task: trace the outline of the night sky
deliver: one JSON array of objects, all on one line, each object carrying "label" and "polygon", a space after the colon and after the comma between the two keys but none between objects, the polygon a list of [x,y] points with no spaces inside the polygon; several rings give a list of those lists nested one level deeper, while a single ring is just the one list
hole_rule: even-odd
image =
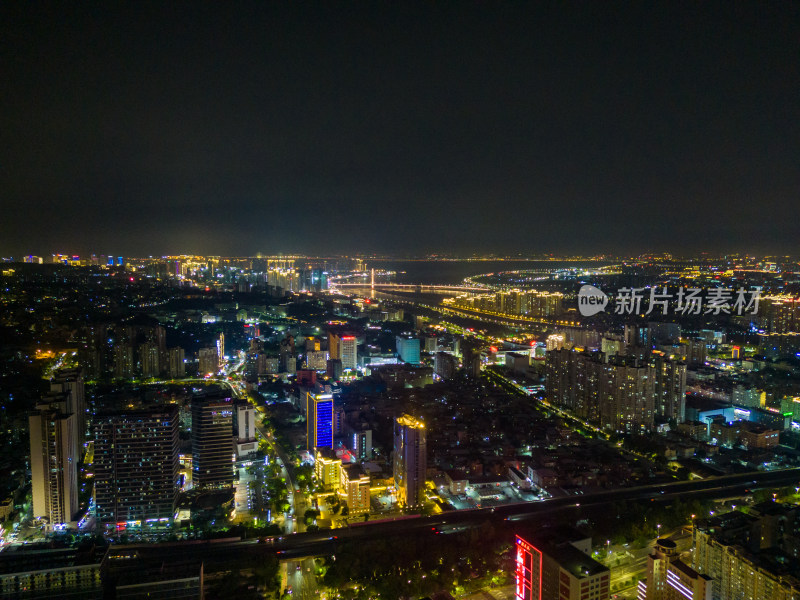
[{"label": "night sky", "polygon": [[391,252],[542,252],[743,251],[796,253],[800,222],[800,2],[749,3],[651,2],[524,5],[515,2],[367,3],[161,3],[108,7],[101,2],[59,5],[9,1],[0,8],[0,254],[98,253],[119,255]]}]

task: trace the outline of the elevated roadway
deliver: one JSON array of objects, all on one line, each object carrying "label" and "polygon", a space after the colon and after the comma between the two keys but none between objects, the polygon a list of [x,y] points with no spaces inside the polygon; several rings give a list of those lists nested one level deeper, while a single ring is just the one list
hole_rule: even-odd
[{"label": "elevated roadway", "polygon": [[195,555],[199,559],[213,561],[215,556],[229,552],[247,552],[249,548],[259,552],[274,552],[280,559],[295,559],[300,557],[333,554],[342,542],[363,539],[376,539],[413,533],[445,533],[476,527],[488,522],[510,525],[530,519],[567,513],[585,508],[596,507],[619,501],[636,502],[661,502],[677,500],[726,498],[746,494],[758,488],[774,488],[800,485],[800,467],[778,471],[755,472],[684,482],[638,486],[534,502],[518,503],[486,508],[447,512],[431,517],[411,516],[390,521],[373,521],[345,528],[287,535],[266,539],[229,540],[149,545],[142,548],[148,554],[163,553],[166,559],[176,551],[174,546],[181,546],[181,556]]}]

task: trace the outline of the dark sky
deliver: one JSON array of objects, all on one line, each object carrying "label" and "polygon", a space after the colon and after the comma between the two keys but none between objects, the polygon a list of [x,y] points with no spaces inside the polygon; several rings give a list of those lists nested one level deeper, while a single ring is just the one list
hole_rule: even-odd
[{"label": "dark sky", "polygon": [[668,2],[520,4],[515,2],[367,3],[130,3],[74,3],[48,8],[38,3],[4,3],[0,11],[0,254],[57,252],[138,255],[175,253],[248,254],[259,252],[539,252],[740,251],[796,253],[800,226],[800,2]]}]

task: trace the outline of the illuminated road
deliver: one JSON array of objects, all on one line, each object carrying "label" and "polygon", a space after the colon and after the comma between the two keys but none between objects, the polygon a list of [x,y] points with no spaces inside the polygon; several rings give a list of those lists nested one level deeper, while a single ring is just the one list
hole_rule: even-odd
[{"label": "illuminated road", "polygon": [[800,481],[800,468],[779,471],[757,472],[683,482],[650,485],[599,492],[585,495],[549,499],[536,502],[512,504],[488,508],[452,511],[429,517],[420,517],[389,522],[372,522],[360,526],[294,535],[274,544],[275,551],[284,557],[312,556],[334,552],[336,544],[342,541],[363,538],[378,538],[418,531],[432,530],[447,524],[456,524],[467,527],[476,527],[488,521],[501,521],[516,522],[563,512],[576,511],[581,507],[589,507],[621,501],[665,502],[680,499],[684,501],[691,498],[715,499],[750,493],[753,489],[797,486]]},{"label": "illuminated road", "polygon": [[[305,511],[308,507],[304,494],[298,493],[291,468],[291,462],[285,451],[264,428],[260,418],[255,418],[255,425],[259,437],[265,441],[281,468],[281,474],[286,480],[288,500],[292,507],[291,514],[286,515],[286,533],[297,533],[306,529],[303,520]],[[262,416],[261,411],[256,407],[257,415]]]},{"label": "illuminated road", "polygon": [[[490,508],[446,512],[432,517],[418,517],[386,522],[372,522],[340,529],[301,533],[265,541],[256,539],[138,545],[150,555],[168,560],[178,554],[185,560],[202,560],[212,563],[224,556],[227,560],[255,553],[275,553],[282,561],[334,554],[341,542],[368,539],[379,539],[412,533],[416,535],[431,535],[431,542],[435,544],[436,534],[444,525],[458,524],[460,529],[478,527],[488,522],[514,527],[516,522],[534,518],[577,515],[580,507],[603,506],[616,501],[665,502],[695,498],[709,499],[741,495],[760,487],[772,487],[797,486],[800,479],[800,468],[781,471],[749,473],[694,481],[626,488],[573,497],[551,499],[538,502],[507,505]],[[303,590],[308,585],[303,575]]]},{"label": "illuminated road", "polygon": [[303,558],[305,559],[289,560],[282,563],[287,570],[287,588],[292,590],[292,598],[296,600],[319,600],[318,589],[315,573],[315,566],[313,558]]}]

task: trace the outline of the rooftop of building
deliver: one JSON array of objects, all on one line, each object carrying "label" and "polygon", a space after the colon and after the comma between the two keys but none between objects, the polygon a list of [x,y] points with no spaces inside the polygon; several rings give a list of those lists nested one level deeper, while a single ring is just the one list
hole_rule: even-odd
[{"label": "rooftop of building", "polygon": [[350,464],[342,466],[342,470],[350,481],[359,479],[363,477],[369,477],[368,475],[360,464]]},{"label": "rooftop of building", "polygon": [[468,479],[464,471],[457,469],[449,469],[445,471],[445,475],[453,481],[467,481]]},{"label": "rooftop of building", "polygon": [[717,515],[708,518],[697,520],[694,525],[698,530],[713,534],[748,526],[757,520],[757,517],[745,514],[739,511],[734,511]]},{"label": "rooftop of building", "polygon": [[394,373],[404,373],[402,372],[411,373],[432,371],[432,367],[410,363],[391,363],[387,364],[379,364],[370,368],[371,372],[376,374],[385,373],[389,374]]},{"label": "rooftop of building", "polygon": [[729,403],[721,400],[694,395],[689,395],[686,399],[686,407],[698,410],[699,411],[709,411],[718,410],[731,407]]},{"label": "rooftop of building", "polygon": [[691,567],[680,560],[674,560],[670,563],[670,567],[682,573],[686,576],[692,579],[696,579],[700,578],[710,580],[711,578],[706,575],[701,575]]},{"label": "rooftop of building", "polygon": [[562,568],[567,571],[573,576],[579,579],[590,577],[609,572],[608,568],[585,554],[569,543],[564,543],[560,544],[546,544],[540,549],[546,554],[559,563]]},{"label": "rooftop of building", "polygon": [[530,529],[522,529],[518,536],[533,544],[572,544],[590,541],[590,537],[574,527],[567,525],[557,525],[542,528]]},{"label": "rooftop of building", "polygon": [[321,447],[316,449],[316,455],[318,459],[322,459],[332,461],[340,460],[337,456],[335,452],[332,448],[325,447]]},{"label": "rooftop of building", "polygon": [[754,516],[785,516],[792,512],[796,512],[800,507],[797,505],[785,503],[769,501],[765,501],[754,505],[750,509],[750,514]]},{"label": "rooftop of building", "polygon": [[405,414],[397,418],[397,423],[400,425],[412,428],[421,429],[425,429],[425,424],[419,419],[407,414]]},{"label": "rooftop of building", "polygon": [[161,415],[168,416],[172,416],[179,412],[179,407],[175,404],[160,405],[140,406],[133,408],[123,407],[115,408],[105,408],[97,412],[95,419],[100,420],[106,418],[118,418],[122,417],[133,418],[151,417]]},{"label": "rooftop of building", "polygon": [[225,405],[230,406],[232,402],[231,397],[219,396],[214,397],[206,396],[201,397],[199,396],[194,396],[191,401],[191,405],[201,405],[208,406],[221,405]]}]

